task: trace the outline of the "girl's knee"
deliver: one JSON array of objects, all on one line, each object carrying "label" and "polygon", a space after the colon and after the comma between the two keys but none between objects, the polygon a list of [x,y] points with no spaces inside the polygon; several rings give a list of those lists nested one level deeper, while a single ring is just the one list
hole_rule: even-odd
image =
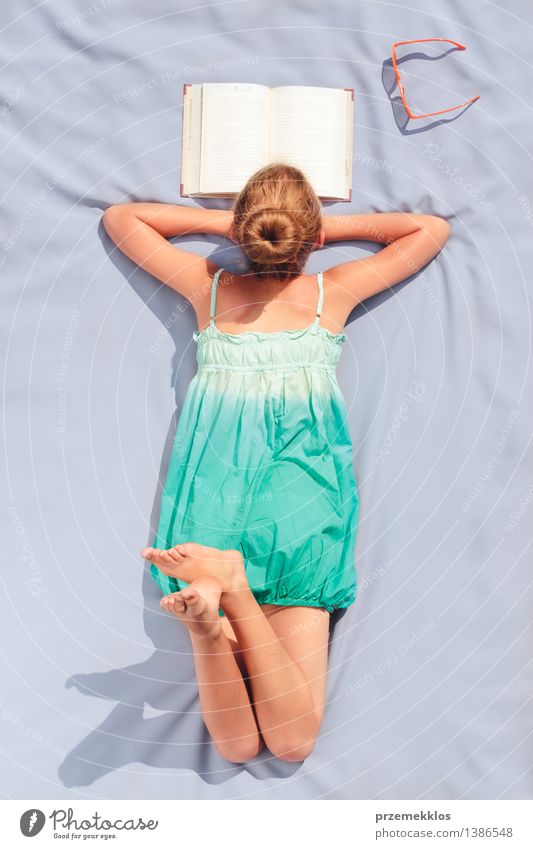
[{"label": "girl's knee", "polygon": [[307,759],[315,748],[316,738],[312,739],[280,735],[267,742],[268,748],[272,755],[281,760],[289,762],[301,762]]}]

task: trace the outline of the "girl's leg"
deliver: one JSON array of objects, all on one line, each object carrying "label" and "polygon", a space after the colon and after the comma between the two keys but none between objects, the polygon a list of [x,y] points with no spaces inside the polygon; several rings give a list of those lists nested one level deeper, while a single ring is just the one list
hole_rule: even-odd
[{"label": "girl's leg", "polygon": [[[290,761],[302,761],[312,751],[320,724],[321,708],[316,713],[314,692],[299,662],[295,661],[283,644],[287,639],[295,651],[300,641],[293,641],[289,633],[281,640],[253,596],[246,579],[242,554],[237,550],[221,550],[193,543],[183,543],[165,551],[148,548],[141,553],[164,572],[189,583],[204,574],[219,579],[223,589],[220,604],[231,623],[246,665],[251,686],[256,717],[266,745],[275,756]],[[315,635],[327,647],[327,630],[324,625]],[[321,680],[325,675],[325,669],[318,673],[311,669],[311,680]],[[320,655],[324,666],[325,648]]]},{"label": "girl's leg", "polygon": [[221,605],[235,632],[249,674],[255,712],[261,733],[268,748],[276,757],[289,761],[302,761],[312,752],[323,716],[327,670],[327,654],[329,627],[329,614],[321,608],[259,606],[251,592],[222,593]]},{"label": "girl's leg", "polygon": [[262,749],[262,743],[244,681],[235,657],[236,644],[229,640],[218,613],[222,588],[220,582],[213,578],[202,576],[180,592],[171,594],[161,599],[161,607],[168,612],[172,613],[187,624],[193,647],[195,667],[203,719],[219,754],[227,760],[234,762],[244,762],[254,757]]}]

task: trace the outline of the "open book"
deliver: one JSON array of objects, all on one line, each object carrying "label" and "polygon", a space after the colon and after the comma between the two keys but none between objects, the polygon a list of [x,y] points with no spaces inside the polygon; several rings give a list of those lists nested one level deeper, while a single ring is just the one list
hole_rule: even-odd
[{"label": "open book", "polygon": [[186,84],[184,89],[182,163],[180,192],[182,196],[212,196],[231,197],[238,193],[252,174],[258,169],[272,162],[281,161],[299,168],[306,174],[319,198],[351,200],[354,98],[354,90],[306,86],[280,86],[272,88],[261,84],[227,83]]}]

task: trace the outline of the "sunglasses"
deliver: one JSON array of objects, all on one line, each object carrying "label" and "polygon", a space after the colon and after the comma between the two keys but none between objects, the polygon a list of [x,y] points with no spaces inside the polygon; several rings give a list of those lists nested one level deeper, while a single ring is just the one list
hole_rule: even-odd
[{"label": "sunglasses", "polygon": [[411,110],[406,101],[404,87],[401,81],[396,54],[396,48],[402,45],[418,43],[432,42],[436,41],[449,43],[462,50],[466,49],[465,46],[451,40],[443,38],[430,38],[426,39],[419,39],[395,42],[392,46],[392,62],[401,99],[406,112],[410,119],[418,119],[441,114],[459,109],[479,99],[480,95],[477,95],[461,104],[438,111],[420,114],[414,114]]}]

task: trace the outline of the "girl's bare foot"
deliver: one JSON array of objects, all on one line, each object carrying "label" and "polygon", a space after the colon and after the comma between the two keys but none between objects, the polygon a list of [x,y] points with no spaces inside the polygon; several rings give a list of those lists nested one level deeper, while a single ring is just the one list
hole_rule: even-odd
[{"label": "girl's bare foot", "polygon": [[219,611],[220,598],[222,591],[222,586],[218,580],[209,576],[202,576],[195,580],[187,587],[180,591],[163,597],[160,602],[161,608],[186,623],[190,631],[198,636],[212,638],[217,636],[221,630]]},{"label": "girl's bare foot", "polygon": [[156,549],[149,547],[142,550],[141,555],[154,564],[164,573],[190,584],[201,576],[207,576],[215,578],[220,582],[223,593],[241,590],[248,588],[243,557],[241,551],[234,549],[223,550],[191,542],[183,542],[167,550]]}]

